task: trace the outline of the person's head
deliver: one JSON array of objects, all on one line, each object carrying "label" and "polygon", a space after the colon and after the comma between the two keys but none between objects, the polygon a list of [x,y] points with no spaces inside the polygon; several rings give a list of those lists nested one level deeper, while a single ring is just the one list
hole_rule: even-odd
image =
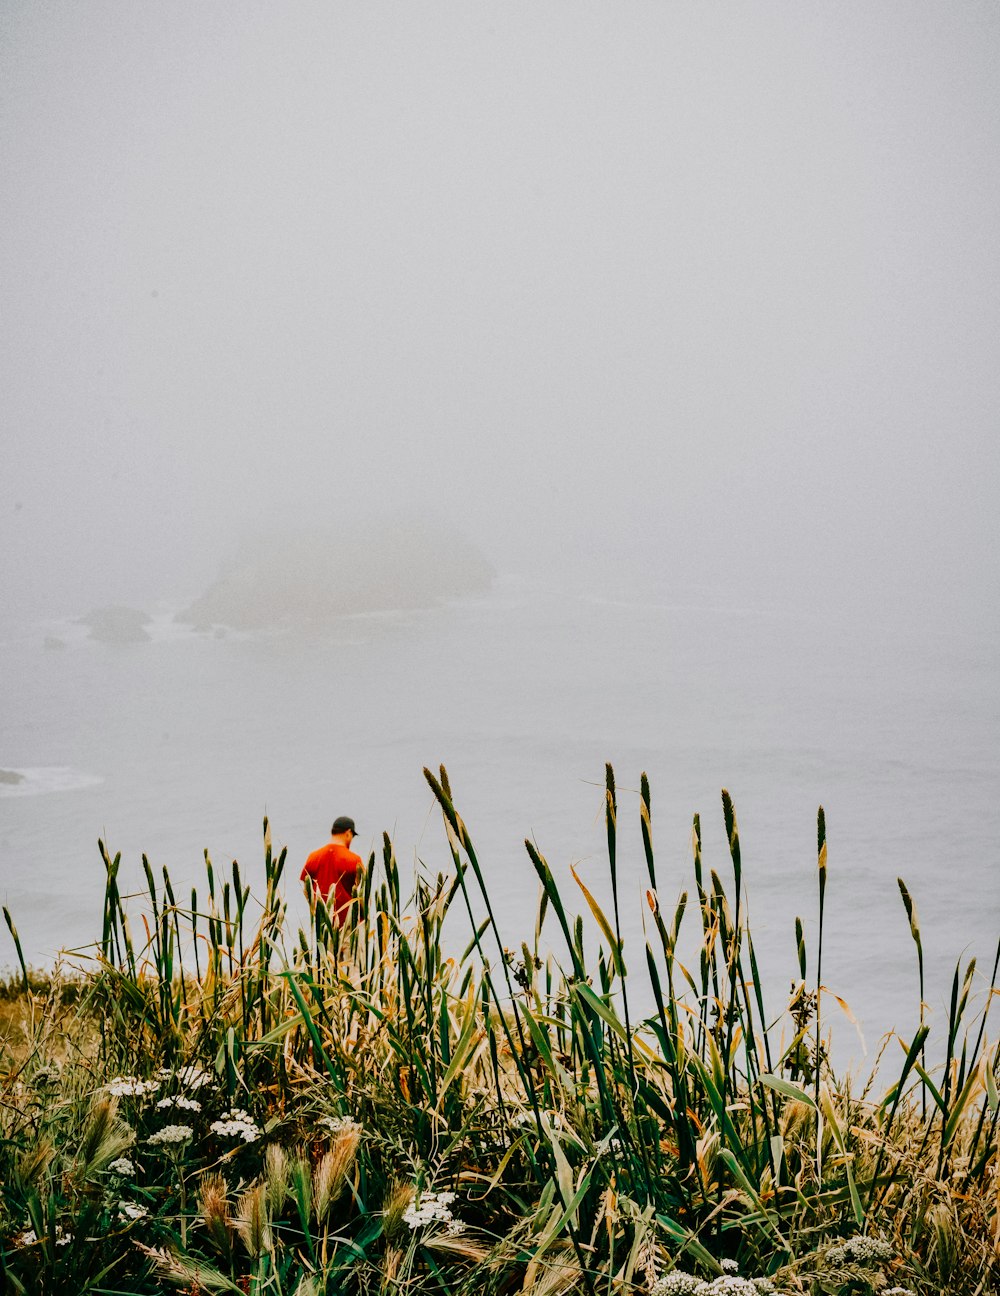
[{"label": "person's head", "polygon": [[352,818],[345,816],[340,816],[334,820],[331,830],[331,834],[334,841],[349,847],[356,833],[355,823]]}]

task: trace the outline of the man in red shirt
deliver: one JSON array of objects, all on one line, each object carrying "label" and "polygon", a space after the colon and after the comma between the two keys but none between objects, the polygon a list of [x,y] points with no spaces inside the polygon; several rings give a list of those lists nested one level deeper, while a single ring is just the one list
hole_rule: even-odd
[{"label": "man in red shirt", "polygon": [[349,849],[356,834],[354,820],[342,815],[334,821],[331,831],[331,839],[327,844],[310,854],[302,871],[301,880],[304,884],[310,878],[315,894],[330,906],[335,923],[339,926],[346,922],[354,889],[363,871],[363,860]]}]

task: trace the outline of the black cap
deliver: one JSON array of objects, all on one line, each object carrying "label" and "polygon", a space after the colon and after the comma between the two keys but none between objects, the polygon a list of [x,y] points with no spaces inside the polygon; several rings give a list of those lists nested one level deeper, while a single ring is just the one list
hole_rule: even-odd
[{"label": "black cap", "polygon": [[332,835],[339,835],[348,831],[353,832],[356,836],[356,827],[353,819],[347,816],[340,816],[334,820],[331,831]]}]

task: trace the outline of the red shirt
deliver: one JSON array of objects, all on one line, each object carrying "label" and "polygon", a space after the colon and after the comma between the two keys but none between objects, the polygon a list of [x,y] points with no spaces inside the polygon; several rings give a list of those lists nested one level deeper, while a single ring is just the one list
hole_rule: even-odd
[{"label": "red shirt", "polygon": [[307,877],[312,879],[314,889],[323,900],[329,903],[330,895],[333,891],[333,908],[336,921],[341,924],[346,918],[353,891],[362,863],[362,859],[342,844],[330,842],[309,855],[300,878],[304,882]]}]

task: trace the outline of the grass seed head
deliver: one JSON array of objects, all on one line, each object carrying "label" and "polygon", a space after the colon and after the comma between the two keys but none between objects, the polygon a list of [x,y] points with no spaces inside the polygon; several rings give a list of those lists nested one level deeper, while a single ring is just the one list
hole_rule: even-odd
[{"label": "grass seed head", "polygon": [[204,1262],[193,1260],[163,1248],[150,1248],[135,1242],[136,1248],[150,1260],[157,1272],[175,1284],[185,1283],[189,1291],[201,1293],[234,1292],[234,1285],[230,1279]]},{"label": "grass seed head", "polygon": [[117,1158],[135,1142],[134,1130],[117,1119],[117,1101],[113,1098],[102,1096],[95,1100],[86,1119],[77,1156],[77,1174],[82,1179],[86,1179],[92,1172],[104,1169],[109,1163]]},{"label": "grass seed head", "polygon": [[791,1140],[800,1134],[805,1135],[809,1130],[814,1121],[813,1108],[804,1102],[793,1099],[785,1104],[781,1119],[781,1130],[783,1137],[787,1140]]},{"label": "grass seed head", "polygon": [[310,1163],[305,1149],[300,1149],[297,1155],[291,1164],[289,1178],[291,1192],[303,1217],[307,1218],[311,1215],[312,1192],[312,1179]]},{"label": "grass seed head", "polygon": [[[487,1248],[453,1227],[427,1234],[422,1240],[422,1244],[431,1250],[459,1257],[474,1263],[483,1263],[489,1254]],[[541,1296],[554,1296],[553,1292],[547,1291]],[[577,1267],[576,1275],[578,1278],[580,1272]]]},{"label": "grass seed head", "polygon": [[405,1231],[404,1214],[413,1202],[414,1192],[411,1184],[392,1181],[389,1186],[383,1209],[383,1230],[386,1237],[390,1239]]},{"label": "grass seed head", "polygon": [[269,1144],[265,1153],[265,1178],[267,1186],[268,1203],[272,1212],[280,1210],[287,1198],[290,1180],[290,1168],[288,1156],[284,1149],[279,1144]]},{"label": "grass seed head", "polygon": [[335,1181],[334,1152],[328,1151],[321,1158],[314,1168],[312,1178],[314,1207],[317,1220],[321,1224],[325,1221],[335,1197]]},{"label": "grass seed head", "polygon": [[330,1208],[340,1196],[356,1157],[361,1135],[361,1127],[350,1125],[344,1127],[336,1134],[332,1147],[320,1160],[313,1172],[313,1190],[317,1220],[324,1220]]},{"label": "grass seed head", "polygon": [[257,1260],[263,1252],[272,1250],[273,1241],[267,1209],[267,1184],[261,1180],[241,1195],[235,1220],[236,1229],[252,1257]]},{"label": "grass seed head", "polygon": [[554,1258],[546,1264],[541,1275],[530,1290],[530,1296],[561,1296],[581,1281],[582,1272],[579,1262],[568,1257],[562,1258]]},{"label": "grass seed head", "polygon": [[218,1248],[228,1255],[231,1250],[232,1221],[230,1215],[226,1181],[218,1174],[205,1175],[201,1182],[200,1199],[203,1220],[210,1236]]},{"label": "grass seed head", "polygon": [[44,1174],[51,1163],[54,1155],[54,1146],[46,1139],[41,1139],[37,1144],[22,1155],[18,1161],[16,1171],[16,1180],[23,1191],[35,1185]]}]

